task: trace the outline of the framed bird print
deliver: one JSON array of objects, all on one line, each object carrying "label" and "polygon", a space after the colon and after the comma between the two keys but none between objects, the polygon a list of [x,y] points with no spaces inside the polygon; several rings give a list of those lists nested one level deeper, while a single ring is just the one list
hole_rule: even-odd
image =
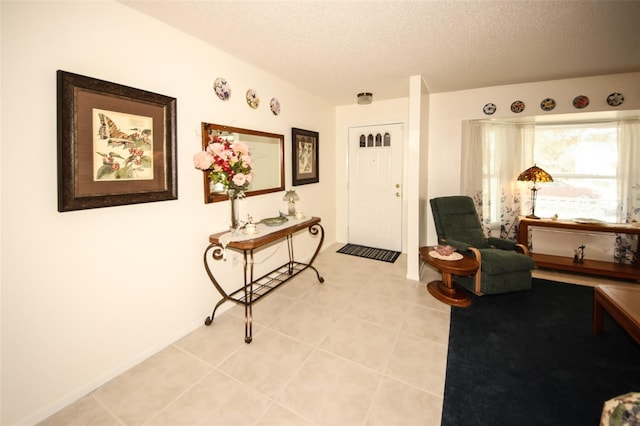
[{"label": "framed bird print", "polygon": [[312,131],[295,128],[292,128],[292,185],[295,186],[319,182],[319,133]]},{"label": "framed bird print", "polygon": [[58,154],[58,208],[59,212],[177,199],[176,132],[176,99],[166,96],[59,70],[57,74]]}]

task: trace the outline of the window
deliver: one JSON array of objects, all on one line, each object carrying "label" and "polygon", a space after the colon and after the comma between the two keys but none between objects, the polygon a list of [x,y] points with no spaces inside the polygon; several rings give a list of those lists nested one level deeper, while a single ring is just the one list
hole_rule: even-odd
[{"label": "window", "polygon": [[391,137],[390,133],[386,132],[383,137],[383,135],[379,133],[375,134],[377,135],[370,134],[366,137],[363,133],[359,137],[359,148],[378,147],[391,147]]},{"label": "window", "polygon": [[[554,179],[554,183],[539,183],[535,213],[538,217],[549,218],[557,214],[560,219],[570,220],[579,218],[594,219],[615,223],[640,223],[640,135],[640,119],[638,111],[630,111],[628,117],[616,117],[613,122],[596,121],[541,123],[517,121],[490,122],[481,120],[463,122],[461,161],[461,192],[472,197],[480,215],[484,230],[487,235],[511,239],[516,239],[518,217],[530,214],[531,183],[515,181],[520,173],[534,164],[550,173]],[[615,258],[627,263],[635,262],[635,246],[622,236],[616,239]]]},{"label": "window", "polygon": [[[536,125],[533,146],[533,162],[553,176],[554,182],[536,184],[539,188],[536,205],[536,214],[541,217],[550,217],[556,214],[563,219],[578,218],[597,219],[616,223],[618,146],[617,139],[617,128],[615,123],[591,123],[578,125]],[[524,185],[523,200],[528,200],[530,185]],[[526,202],[522,209],[529,207]],[[531,211],[523,211],[524,216]]]}]

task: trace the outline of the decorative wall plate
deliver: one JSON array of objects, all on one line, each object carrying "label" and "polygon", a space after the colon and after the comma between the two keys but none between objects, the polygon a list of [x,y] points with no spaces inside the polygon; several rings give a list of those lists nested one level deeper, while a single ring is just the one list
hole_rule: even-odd
[{"label": "decorative wall plate", "polygon": [[219,99],[225,101],[230,98],[231,90],[229,85],[226,79],[219,77],[214,82],[214,90]]},{"label": "decorative wall plate", "polygon": [[248,89],[246,93],[246,100],[248,105],[253,109],[255,109],[259,107],[260,99],[255,90],[253,89]]},{"label": "decorative wall plate", "polygon": [[607,98],[607,104],[611,106],[617,106],[621,105],[624,101],[624,96],[619,93],[615,92],[610,94]]},{"label": "decorative wall plate", "polygon": [[486,115],[490,115],[494,114],[497,109],[496,105],[492,103],[488,103],[483,106],[483,111]]},{"label": "decorative wall plate", "polygon": [[519,101],[514,101],[511,105],[511,111],[515,113],[519,113],[525,110],[525,103],[521,101],[517,100]]},{"label": "decorative wall plate", "polygon": [[277,116],[278,115],[280,114],[281,109],[279,100],[276,98],[272,98],[270,102],[270,108],[273,114]]},{"label": "decorative wall plate", "polygon": [[541,102],[540,106],[543,111],[549,111],[553,110],[556,106],[556,102],[554,99],[550,98],[546,98],[541,101]]},{"label": "decorative wall plate", "polygon": [[589,99],[588,97],[583,95],[578,95],[580,96],[576,96],[573,100],[573,106],[578,109],[582,109],[588,106],[589,104]]}]

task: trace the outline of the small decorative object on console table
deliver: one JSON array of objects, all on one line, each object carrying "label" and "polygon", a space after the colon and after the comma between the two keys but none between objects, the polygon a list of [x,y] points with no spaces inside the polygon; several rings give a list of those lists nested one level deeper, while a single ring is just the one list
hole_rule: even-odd
[{"label": "small decorative object on console table", "polygon": [[236,231],[239,227],[238,199],[243,197],[252,179],[252,161],[248,146],[244,143],[239,141],[232,143],[216,135],[210,135],[210,141],[205,150],[199,152],[194,155],[194,164],[197,169],[207,172],[214,186],[220,185],[226,188],[231,205],[231,213],[230,228]]},{"label": "small decorative object on console table", "polygon": [[[254,234],[246,235],[223,233],[214,234],[209,237],[209,244],[204,253],[203,259],[205,269],[213,285],[222,297],[215,306],[211,315],[205,319],[205,325],[209,326],[213,322],[216,311],[224,302],[230,301],[243,305],[245,309],[245,343],[252,343],[252,305],[262,297],[266,295],[308,268],[313,268],[320,283],[324,282],[317,269],[312,265],[322,246],[324,238],[324,230],[318,217],[312,217],[306,220],[295,220],[290,224],[288,218],[282,218],[277,224],[274,220],[269,228],[264,220],[255,226],[260,227]],[[219,261],[225,258],[225,252],[228,248],[243,253],[244,285],[231,293],[227,293],[214,276],[210,263],[211,260]],[[287,240],[289,260],[281,266],[258,278],[254,278],[254,251],[282,240]],[[319,236],[319,241],[314,253],[307,264],[294,260],[293,239],[293,234],[308,228],[308,233],[313,237]]]},{"label": "small decorative object on console table", "polygon": [[584,250],[586,247],[585,245],[581,245],[578,249],[574,250],[574,263],[584,264]]},{"label": "small decorative object on console table", "polygon": [[299,196],[296,193],[293,189],[286,192],[283,198],[283,201],[287,201],[288,205],[288,215],[290,216],[294,216],[296,212],[295,203],[295,202],[300,200]]},{"label": "small decorative object on console table", "polygon": [[535,165],[524,171],[519,175],[517,179],[518,181],[533,182],[533,186],[531,188],[531,214],[527,216],[527,218],[534,219],[539,219],[539,217],[535,215],[535,206],[537,195],[537,191],[540,189],[536,187],[536,182],[553,182],[553,178],[545,171]]}]

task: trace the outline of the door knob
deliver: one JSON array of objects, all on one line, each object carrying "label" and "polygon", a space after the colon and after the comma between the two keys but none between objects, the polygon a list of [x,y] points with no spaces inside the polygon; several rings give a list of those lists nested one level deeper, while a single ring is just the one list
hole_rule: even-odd
[{"label": "door knob", "polygon": [[396,197],[400,197],[401,193],[400,195],[400,192],[396,192]]},{"label": "door knob", "polygon": [[400,184],[398,182],[395,186],[396,188],[400,188]]}]

